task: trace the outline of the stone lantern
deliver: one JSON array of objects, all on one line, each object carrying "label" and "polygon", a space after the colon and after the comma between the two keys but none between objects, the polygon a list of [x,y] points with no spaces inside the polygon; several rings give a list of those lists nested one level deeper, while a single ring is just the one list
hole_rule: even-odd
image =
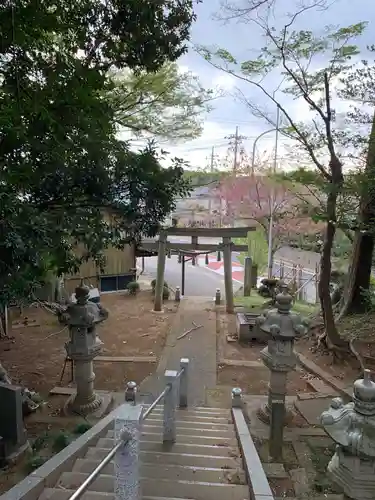
[{"label": "stone lantern", "polygon": [[[269,311],[257,318],[257,327],[268,335],[268,344],[266,348],[261,351],[260,355],[265,365],[270,371],[270,380],[268,388],[268,401],[265,407],[261,408],[258,413],[259,418],[266,423],[270,422],[272,402],[274,401],[283,406],[285,414],[285,400],[287,389],[287,373],[294,370],[297,362],[297,358],[293,348],[295,337],[307,334],[307,322],[298,314],[291,312],[293,298],[288,292],[287,287],[283,285],[280,293],[276,295],[276,308]],[[285,419],[283,417],[282,425]]]},{"label": "stone lantern", "polygon": [[322,424],[327,433],[337,444],[335,453],[328,466],[328,473],[333,482],[339,486],[347,497],[357,500],[373,500],[375,496],[375,384],[371,379],[371,370],[365,370],[363,378],[354,382],[353,401],[344,405],[342,398],[333,398],[329,409],[323,412],[320,418]]},{"label": "stone lantern", "polygon": [[108,318],[108,313],[101,305],[89,301],[90,288],[82,284],[75,289],[76,299],[76,303],[69,305],[63,318],[69,327],[70,339],[65,345],[67,356],[73,360],[75,371],[74,375],[76,386],[76,392],[67,402],[66,409],[70,412],[86,415],[99,409],[102,404],[102,398],[97,395],[94,391],[94,383],[95,375],[93,371],[93,360],[101,351],[101,347],[103,343],[97,335],[96,330],[96,325]]}]

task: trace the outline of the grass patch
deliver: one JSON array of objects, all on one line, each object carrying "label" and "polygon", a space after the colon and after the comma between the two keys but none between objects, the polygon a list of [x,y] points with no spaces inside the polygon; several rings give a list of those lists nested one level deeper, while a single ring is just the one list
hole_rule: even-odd
[{"label": "grass patch", "polygon": [[[265,309],[267,304],[269,300],[262,297],[254,290],[249,297],[238,296],[234,297],[234,302],[236,306],[240,306],[244,307],[248,309],[261,310]],[[296,301],[293,305],[292,312],[296,312],[306,316],[311,315],[317,313],[319,309],[317,305],[313,305],[302,301]]]},{"label": "grass patch", "polygon": [[327,467],[329,462],[335,451],[335,446],[337,446],[333,443],[328,447],[316,447],[308,445],[311,451],[311,458],[316,474],[314,481],[313,487],[316,492],[325,494],[336,493],[340,492],[334,486],[328,477],[327,472]]}]

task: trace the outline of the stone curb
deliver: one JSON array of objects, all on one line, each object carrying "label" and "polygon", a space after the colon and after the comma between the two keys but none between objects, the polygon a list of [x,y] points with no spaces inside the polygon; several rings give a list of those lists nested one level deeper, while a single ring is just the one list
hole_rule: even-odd
[{"label": "stone curb", "polygon": [[303,368],[312,373],[316,376],[322,379],[329,385],[335,389],[340,395],[346,398],[352,399],[352,390],[347,389],[344,384],[328,373],[322,369],[313,362],[301,354],[295,351],[299,361],[299,363]]},{"label": "stone curb", "polygon": [[54,487],[62,473],[68,470],[71,470],[76,459],[84,457],[86,452],[89,447],[95,444],[100,437],[104,437],[108,429],[113,423],[115,417],[120,407],[118,407],[86,432],[36,470],[26,477],[7,492],[0,496],[0,500],[37,500],[45,488]]},{"label": "stone curb", "polygon": [[245,470],[250,491],[250,498],[253,500],[274,500],[273,494],[264,470],[259,456],[249,431],[242,409],[238,408],[232,408],[232,412],[236,433],[242,456],[243,466]]}]

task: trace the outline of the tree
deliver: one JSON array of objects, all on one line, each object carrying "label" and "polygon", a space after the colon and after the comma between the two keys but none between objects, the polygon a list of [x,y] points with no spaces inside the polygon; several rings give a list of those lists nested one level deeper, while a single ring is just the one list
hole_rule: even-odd
[{"label": "tree", "polygon": [[[0,303],[29,296],[33,288],[42,282],[48,271],[60,273],[76,269],[83,260],[93,257],[100,262],[102,249],[111,244],[121,247],[128,241],[139,238],[140,234],[155,234],[164,215],[173,209],[175,197],[186,194],[187,185],[183,178],[183,161],[175,159],[167,170],[161,167],[161,157],[152,144],[138,152],[132,152],[126,142],[118,140],[115,113],[112,103],[101,97],[113,89],[113,81],[107,76],[110,68],[128,68],[132,71],[157,71],[169,61],[174,61],[185,51],[191,24],[194,20],[193,0],[150,0],[137,4],[112,1],[84,0],[77,2],[62,0],[51,6],[46,2],[16,1],[7,0],[0,5],[0,22],[2,37],[0,52]],[[78,245],[85,250],[78,256],[74,250]],[[111,216],[109,221],[102,216],[104,211]]]},{"label": "tree", "polygon": [[198,78],[190,72],[182,72],[176,63],[166,63],[156,72],[134,72],[127,69],[115,72],[111,77],[115,87],[106,95],[115,109],[115,118],[119,126],[129,130],[137,136],[154,136],[168,140],[191,139],[201,136],[202,131],[202,120],[204,113],[210,111],[209,103],[214,97],[214,93],[210,90],[205,90],[201,85]]},{"label": "tree", "polygon": [[[358,54],[360,49],[351,41],[364,31],[366,24],[362,23],[338,29],[326,28],[321,36],[308,30],[294,30],[293,25],[296,20],[311,9],[324,7],[324,1],[313,1],[298,8],[288,19],[281,31],[269,23],[272,16],[249,13],[242,18],[242,4],[232,4],[230,15],[233,19],[236,8],[238,19],[260,29],[266,39],[266,43],[255,59],[240,62],[226,49],[211,50],[203,47],[197,48],[211,65],[229,73],[242,82],[248,84],[259,91],[279,109],[286,127],[281,132],[294,140],[309,156],[311,161],[324,178],[327,188],[325,215],[326,224],[321,256],[319,294],[326,334],[326,342],[329,347],[348,349],[348,344],[342,340],[337,331],[330,294],[331,256],[336,227],[336,203],[343,184],[342,160],[338,151],[334,135],[335,115],[334,111],[332,86],[339,76],[343,76],[352,66],[352,58]],[[302,99],[307,103],[312,114],[312,119],[309,124],[299,123],[287,109],[287,105],[275,97],[276,90],[297,99]],[[242,94],[242,99],[253,113],[266,119],[275,127],[275,122],[266,111]],[[280,83],[270,90],[266,82],[275,81],[278,76]],[[324,55],[327,61],[325,68],[321,68],[321,55]],[[317,69],[313,69],[314,58],[320,58]]]},{"label": "tree", "polygon": [[318,233],[320,228],[312,222],[311,217],[300,210],[300,204],[298,199],[287,183],[273,177],[272,172],[265,171],[250,175],[228,178],[222,181],[218,194],[225,201],[229,214],[236,217],[255,221],[263,228],[268,242],[270,229],[271,213],[273,218],[272,225],[272,255],[281,247],[288,244],[296,235],[304,235],[312,233]]},{"label": "tree", "polygon": [[[349,142],[352,147],[356,147],[358,154],[364,157],[363,177],[358,190],[358,195],[360,199],[358,214],[355,226],[355,235],[347,285],[344,292],[340,316],[350,313],[362,313],[368,306],[368,301],[365,293],[369,291],[373,260],[375,228],[375,113],[374,109],[375,103],[375,65],[363,60],[342,81],[341,97],[356,102],[348,116],[348,123],[351,128],[349,134],[342,134],[342,138],[345,144]],[[375,52],[375,46],[370,49]]]}]

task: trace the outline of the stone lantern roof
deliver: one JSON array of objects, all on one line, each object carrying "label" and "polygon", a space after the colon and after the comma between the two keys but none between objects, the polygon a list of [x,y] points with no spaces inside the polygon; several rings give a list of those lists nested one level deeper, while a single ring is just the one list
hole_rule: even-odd
[{"label": "stone lantern roof", "polygon": [[300,314],[291,312],[293,297],[288,292],[286,285],[283,285],[281,293],[277,294],[276,299],[276,308],[266,312],[265,315],[261,315],[257,321],[261,330],[275,337],[286,340],[293,340],[298,335],[304,335],[307,331],[308,324],[306,320],[302,318]]}]

